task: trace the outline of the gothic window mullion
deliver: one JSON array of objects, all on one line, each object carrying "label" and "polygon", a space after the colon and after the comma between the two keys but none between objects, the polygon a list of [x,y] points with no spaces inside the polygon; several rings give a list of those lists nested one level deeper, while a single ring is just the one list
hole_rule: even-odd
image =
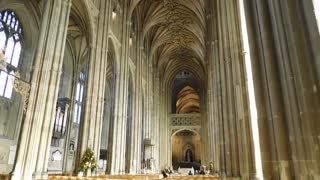
[{"label": "gothic window mullion", "polygon": [[18,66],[20,63],[21,53],[23,49],[22,45],[23,45],[22,41],[23,37],[22,32],[22,28],[18,18],[14,12],[9,10],[5,10],[0,12],[0,48],[2,56],[4,56],[4,59],[0,59],[5,64],[7,64],[5,69],[1,69],[0,76],[0,86],[3,86],[0,89],[0,96],[11,99],[13,90],[13,81],[10,76],[14,77],[16,72],[18,71]]}]

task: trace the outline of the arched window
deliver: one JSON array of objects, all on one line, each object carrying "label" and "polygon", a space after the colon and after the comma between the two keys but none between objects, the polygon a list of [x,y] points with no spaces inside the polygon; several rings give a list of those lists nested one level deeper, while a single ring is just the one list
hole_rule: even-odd
[{"label": "arched window", "polygon": [[75,104],[74,119],[74,123],[80,124],[80,122],[82,107],[83,95],[85,80],[85,75],[82,71],[80,74],[80,76],[77,84],[76,91]]},{"label": "arched window", "polygon": [[320,30],[320,1],[318,0],[313,0],[314,10],[317,21],[318,27],[319,32]]},{"label": "arched window", "polygon": [[13,89],[13,78],[14,74],[18,69],[20,58],[21,53],[23,48],[23,32],[20,21],[14,12],[9,10],[5,10],[0,13],[0,54],[4,55],[7,64],[5,69],[0,70],[0,96],[8,98],[11,98]]}]

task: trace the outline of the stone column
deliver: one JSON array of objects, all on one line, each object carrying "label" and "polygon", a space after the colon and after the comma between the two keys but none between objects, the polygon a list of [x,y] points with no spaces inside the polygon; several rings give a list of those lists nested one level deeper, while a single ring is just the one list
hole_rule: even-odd
[{"label": "stone column", "polygon": [[224,161],[222,150],[223,144],[223,138],[222,134],[223,130],[221,126],[222,120],[222,105],[220,72],[219,65],[220,61],[218,38],[219,28],[218,30],[219,17],[217,9],[217,1],[210,1],[208,3],[208,7],[207,25],[209,30],[208,37],[207,47],[208,51],[207,53],[208,63],[208,112],[209,130],[210,144],[209,148],[211,152],[210,153],[209,161],[213,161],[214,169],[217,172],[221,170],[220,168]]},{"label": "stone column", "polygon": [[[213,123],[220,131],[217,139],[215,140],[220,148],[218,153],[220,157],[219,165],[215,164],[217,169],[222,173],[222,176],[235,177],[241,176],[244,177],[249,178],[249,166],[251,162],[249,158],[249,154],[247,150],[251,148],[251,144],[247,141],[250,136],[250,130],[248,127],[249,122],[248,115],[249,110],[248,108],[246,88],[244,63],[242,55],[242,43],[240,27],[240,14],[237,0],[229,0],[221,1],[217,0],[209,4],[215,14],[212,18],[215,18],[214,23],[210,27],[214,29],[211,35],[210,51],[213,51],[214,56],[211,64],[213,72],[209,75],[214,76],[212,86],[215,87],[213,103],[216,104],[212,107],[210,120],[216,122],[211,118],[215,116],[218,119],[216,123]],[[217,136],[216,134],[212,134],[213,136]]]},{"label": "stone column", "polygon": [[207,106],[208,136],[208,161],[211,162],[217,163],[218,158],[216,156],[216,151],[215,146],[217,143],[215,140],[216,135],[215,135],[217,128],[214,123],[216,119],[215,118],[214,108],[215,102],[213,88],[214,90],[214,84],[213,86],[215,76],[213,75],[214,73],[214,67],[213,65],[215,61],[214,56],[214,43],[213,39],[217,37],[214,37],[216,31],[215,31],[213,19],[213,14],[214,10],[212,6],[212,2],[208,2],[208,8],[206,14],[207,12],[207,28],[209,29],[207,47],[207,51],[206,58],[208,59],[207,82],[207,90],[206,94],[207,98],[206,102]]},{"label": "stone column", "polygon": [[[288,139],[279,139],[278,151],[279,157],[284,158],[279,162],[281,178],[286,179],[292,179],[320,178],[320,149],[314,147],[320,147],[319,137],[320,127],[319,119],[317,118],[320,114],[320,95],[318,91],[319,83],[319,79],[317,79],[317,72],[314,68],[315,65],[313,60],[312,47],[309,43],[309,35],[306,29],[304,28],[305,24],[304,15],[301,8],[303,5],[299,0],[278,2],[273,0],[269,0],[268,3],[271,22],[274,39],[275,51],[277,61],[276,62],[279,69],[279,77],[281,84],[281,88],[284,99],[284,108],[287,119],[286,123],[275,123],[277,129],[284,128],[287,124],[287,130],[290,141],[291,159],[287,147],[281,144],[288,141]],[[292,159],[292,163],[286,160]]]},{"label": "stone column", "polygon": [[123,5],[123,13],[122,28],[120,58],[119,64],[117,64],[116,77],[115,103],[114,107],[115,113],[114,120],[112,130],[112,138],[109,144],[109,157],[108,159],[111,164],[110,174],[121,174],[125,173],[125,164],[126,134],[127,117],[128,95],[128,84],[129,78],[128,73],[128,51],[130,22],[127,18],[128,4],[129,3],[123,2],[122,7]]},{"label": "stone column", "polygon": [[319,142],[316,138],[319,134],[320,125],[317,118],[319,115],[319,91],[318,93],[319,81],[317,78],[316,63],[313,54],[314,43],[310,43],[310,35],[306,29],[306,18],[304,7],[306,2],[295,0],[286,0],[279,2],[273,0],[261,1],[245,0],[246,15],[249,38],[254,80],[258,114],[258,123],[261,134],[260,135],[262,162],[263,170],[265,179],[274,179],[279,177],[282,179],[315,179],[319,178],[319,161],[320,157],[319,150]]},{"label": "stone column", "polygon": [[160,85],[159,87],[160,80],[159,76],[157,72],[155,72],[154,75],[153,84],[154,82],[154,100],[153,105],[154,103],[153,110],[153,116],[152,114],[154,125],[152,129],[154,135],[154,139],[153,139],[155,144],[154,147],[153,157],[155,162],[154,163],[154,173],[160,172],[160,152],[161,154],[160,148],[161,144],[160,143],[160,95],[159,97],[160,89]]},{"label": "stone column", "polygon": [[131,146],[131,158],[129,162],[130,162],[130,174],[137,174],[140,172],[141,168],[141,148],[142,140],[141,142],[142,132],[142,98],[143,94],[142,87],[142,63],[143,59],[141,54],[143,53],[143,45],[142,47],[143,42],[140,34],[138,34],[137,37],[136,56],[137,60],[135,78],[135,86],[133,104],[134,104],[133,109],[132,135]]},{"label": "stone column", "polygon": [[160,168],[168,164],[166,164],[168,161],[169,152],[168,152],[170,140],[169,133],[168,116],[169,112],[167,111],[167,107],[168,101],[166,97],[169,97],[168,92],[167,94],[165,88],[164,90],[165,84],[162,78],[160,76],[160,80],[159,83],[160,87],[159,96],[163,98],[160,98],[159,117],[160,120],[158,121],[161,121],[160,126],[160,145],[161,143],[160,150]]},{"label": "stone column", "polygon": [[152,72],[151,72],[153,67],[152,66],[151,64],[147,59],[146,64],[147,65],[146,72],[146,93],[145,104],[146,102],[145,111],[146,115],[144,129],[145,135],[144,133],[144,138],[147,139],[151,139],[152,137],[151,126],[152,128],[152,118],[154,117],[151,117],[152,105],[152,82]]},{"label": "stone column", "polygon": [[99,4],[99,9],[95,9],[95,5],[92,5],[93,9],[92,8],[93,14],[98,14],[98,16],[94,17],[97,21],[97,26],[92,29],[96,31],[92,35],[92,42],[90,52],[90,61],[88,76],[88,80],[86,98],[84,99],[85,103],[84,117],[81,123],[81,129],[80,131],[81,135],[79,141],[80,142],[78,147],[80,147],[77,162],[79,163],[83,153],[87,148],[91,148],[94,152],[96,159],[99,159],[100,149],[101,133],[102,129],[103,119],[104,104],[105,92],[106,76],[108,55],[108,30],[110,18],[111,8],[110,1],[105,1],[101,0],[98,4]]},{"label": "stone column", "polygon": [[22,129],[16,160],[15,168],[12,175],[12,179],[47,179],[47,166],[49,153],[56,110],[56,105],[59,87],[63,59],[71,4],[71,0],[48,0],[44,2],[44,8],[41,23],[41,30],[39,36],[38,47],[37,49],[33,75],[31,86],[28,108]]}]

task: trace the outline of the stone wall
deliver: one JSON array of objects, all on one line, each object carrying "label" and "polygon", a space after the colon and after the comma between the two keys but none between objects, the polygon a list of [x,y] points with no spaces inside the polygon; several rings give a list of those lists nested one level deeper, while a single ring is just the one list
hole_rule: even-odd
[{"label": "stone wall", "polygon": [[16,155],[17,142],[13,140],[3,139],[0,138],[0,145],[1,143],[0,150],[0,174],[9,174],[12,170],[14,163],[15,153]]}]

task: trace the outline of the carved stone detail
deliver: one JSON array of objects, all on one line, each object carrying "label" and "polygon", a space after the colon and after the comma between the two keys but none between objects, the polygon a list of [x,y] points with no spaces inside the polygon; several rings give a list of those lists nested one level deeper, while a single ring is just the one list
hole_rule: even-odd
[{"label": "carved stone detail", "polygon": [[5,55],[4,50],[0,50],[0,70],[5,70],[7,66]]},{"label": "carved stone detail", "polygon": [[30,89],[30,85],[26,82],[20,79],[20,73],[18,70],[15,74],[14,84],[14,88],[16,92],[17,92],[22,96],[23,104],[23,111],[25,114],[27,109],[28,103],[28,101]]},{"label": "carved stone detail", "polygon": [[192,115],[194,114],[185,114],[181,115],[172,115],[170,121],[170,125],[173,126],[201,126],[201,118],[200,114]]}]

